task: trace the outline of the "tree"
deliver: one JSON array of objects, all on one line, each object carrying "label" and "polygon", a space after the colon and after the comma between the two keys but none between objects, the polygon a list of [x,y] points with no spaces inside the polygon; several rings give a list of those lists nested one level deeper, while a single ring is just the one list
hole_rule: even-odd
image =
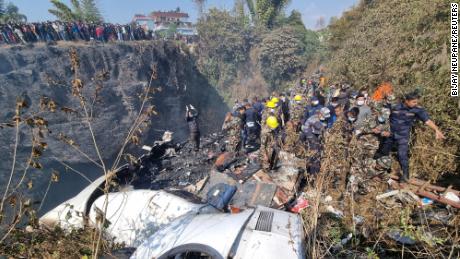
[{"label": "tree", "polygon": [[86,22],[91,22],[98,23],[103,21],[103,19],[99,9],[98,8],[95,0],[81,0],[82,11],[83,13],[83,17]]},{"label": "tree", "polygon": [[297,28],[301,28],[304,30],[305,30],[305,26],[302,20],[302,16],[300,12],[295,10],[293,10],[288,18],[287,17],[286,24]]},{"label": "tree", "polygon": [[5,12],[4,1],[5,0],[0,0],[0,19],[2,18]]},{"label": "tree", "polygon": [[23,14],[19,13],[19,8],[15,5],[13,3],[9,3],[5,8],[4,5],[4,1],[0,1],[0,22],[5,23],[14,22],[12,23],[19,22],[25,22],[27,21],[27,17]]},{"label": "tree", "polygon": [[51,0],[51,3],[54,5],[55,9],[49,9],[48,11],[59,19],[59,20],[68,22],[78,20],[83,20],[81,19],[82,17],[80,11],[79,13],[80,8],[79,3],[78,1],[72,1],[73,10],[59,0]]},{"label": "tree", "polygon": [[248,25],[250,22],[249,18],[246,14],[245,9],[245,0],[236,0],[235,2],[235,6],[234,8],[235,14],[239,21],[246,25]]},{"label": "tree", "polygon": [[260,24],[269,28],[272,28],[275,20],[282,10],[286,7],[289,2],[289,0],[256,0],[256,4],[255,8],[258,20]]},{"label": "tree", "polygon": [[200,39],[197,50],[199,54],[198,65],[199,69],[220,92],[224,95],[227,87],[232,84],[237,76],[238,70],[242,68],[247,63],[251,46],[250,45],[253,40],[251,37],[250,28],[246,27],[237,17],[232,16],[230,12],[211,8],[207,16],[198,22],[197,28]]},{"label": "tree", "polygon": [[254,0],[246,0],[246,2],[249,12],[251,16],[252,21],[255,22],[257,21],[256,9]]},{"label": "tree", "polygon": [[49,9],[48,11],[52,14],[56,16],[60,20],[69,22],[74,21],[94,22],[96,23],[104,21],[95,1],[96,0],[71,0],[71,7],[70,7],[63,3],[59,0],[50,0],[53,5],[54,5],[55,9]]},{"label": "tree", "polygon": [[283,81],[292,79],[306,68],[308,63],[309,54],[307,51],[307,47],[304,43],[304,36],[298,33],[296,28],[290,26],[286,26],[272,31],[261,41],[260,48],[259,62],[261,71],[265,79],[272,84],[272,88],[278,85]]}]

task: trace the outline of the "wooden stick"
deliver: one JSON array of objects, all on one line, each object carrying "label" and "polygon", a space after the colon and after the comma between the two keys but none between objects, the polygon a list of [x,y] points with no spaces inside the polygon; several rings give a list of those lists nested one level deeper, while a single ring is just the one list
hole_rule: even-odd
[{"label": "wooden stick", "polygon": [[[433,191],[444,192],[448,189],[447,188],[430,184],[429,184],[424,187]],[[410,184],[417,186],[423,186],[428,182],[415,178],[410,178],[408,182]],[[449,191],[457,195],[458,196],[460,196],[460,191],[458,191],[454,189],[451,188]],[[390,175],[390,178],[394,180],[399,180],[399,177],[395,175]]]}]

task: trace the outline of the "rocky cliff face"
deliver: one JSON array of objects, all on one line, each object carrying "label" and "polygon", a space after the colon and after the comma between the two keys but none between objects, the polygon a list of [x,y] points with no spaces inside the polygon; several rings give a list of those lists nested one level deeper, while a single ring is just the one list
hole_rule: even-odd
[{"label": "rocky cliff face", "polygon": [[[227,108],[220,96],[195,67],[195,63],[185,51],[171,42],[75,46],[80,60],[80,77],[85,83],[84,93],[90,98],[95,89],[94,78],[97,74],[106,73],[108,78],[104,83],[94,110],[94,118],[92,122],[98,143],[105,160],[110,161],[118,151],[139,109],[141,101],[139,97],[150,78],[152,64],[157,66],[158,79],[153,81],[152,86],[162,90],[153,95],[152,103],[155,105],[158,115],[152,117],[152,124],[143,134],[140,144],[149,144],[165,130],[174,131],[176,139],[184,140],[187,136],[187,125],[184,118],[186,104],[192,104],[200,111],[201,129],[203,134],[217,130],[220,126]],[[0,50],[0,122],[10,121],[14,115],[16,97],[23,96],[31,106],[27,112],[41,115],[49,121],[49,128],[51,132],[46,138],[49,148],[40,160],[44,165],[44,171],[49,172],[54,157],[71,164],[85,163],[89,161],[67,145],[57,140],[57,135],[62,132],[74,140],[80,149],[91,157],[96,158],[95,152],[87,126],[82,119],[81,110],[79,114],[61,112],[59,108],[66,107],[78,110],[79,102],[72,94],[71,89],[72,74],[69,53],[71,46],[57,46],[13,47]],[[0,129],[0,149],[2,160],[0,161],[1,185],[3,189],[11,167],[14,132],[12,128]],[[21,129],[18,167],[20,171],[24,166],[31,148],[31,139],[27,126]],[[58,110],[54,113],[39,111],[39,101],[44,95],[56,102]],[[49,178],[36,176],[34,171],[27,176],[46,186]],[[129,151],[135,154],[141,148],[130,146]]]}]

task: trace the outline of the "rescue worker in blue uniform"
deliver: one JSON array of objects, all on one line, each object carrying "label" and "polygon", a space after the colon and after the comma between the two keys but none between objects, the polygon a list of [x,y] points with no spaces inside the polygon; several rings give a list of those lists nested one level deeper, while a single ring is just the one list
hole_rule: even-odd
[{"label": "rescue worker in blue uniform", "polygon": [[385,138],[379,151],[376,158],[379,158],[383,156],[388,156],[393,146],[397,146],[397,155],[402,171],[402,176],[401,180],[406,183],[409,178],[409,149],[410,133],[413,125],[416,119],[421,121],[434,130],[436,139],[443,139],[445,138],[443,134],[432,120],[430,120],[429,116],[425,109],[417,105],[420,97],[417,92],[413,92],[406,95],[403,102],[392,107],[391,112],[390,119],[391,137]]},{"label": "rescue worker in blue uniform", "polygon": [[304,114],[301,122],[302,122],[303,125],[308,119],[314,115],[323,108],[323,104],[322,106],[319,102],[319,99],[315,96],[314,96],[311,98],[310,105],[306,106]]}]

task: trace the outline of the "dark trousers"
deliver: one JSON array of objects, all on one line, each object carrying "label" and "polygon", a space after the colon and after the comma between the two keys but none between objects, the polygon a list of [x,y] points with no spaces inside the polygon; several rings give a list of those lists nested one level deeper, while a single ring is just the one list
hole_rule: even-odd
[{"label": "dark trousers", "polygon": [[190,135],[190,141],[194,144],[194,148],[196,151],[199,150],[200,146],[200,132],[191,132]]},{"label": "dark trousers", "polygon": [[308,166],[307,171],[311,174],[316,174],[320,172],[321,166],[321,155],[322,147],[320,141],[320,140],[317,136],[313,136],[306,139],[307,141],[308,149],[310,154]]},{"label": "dark trousers", "polygon": [[408,178],[409,176],[409,137],[405,138],[400,138],[396,139],[392,136],[393,137],[384,138],[381,146],[379,151],[376,156],[376,158],[379,158],[385,156],[389,156],[390,152],[396,145],[397,149],[397,154],[398,160],[402,170],[404,176]]}]

